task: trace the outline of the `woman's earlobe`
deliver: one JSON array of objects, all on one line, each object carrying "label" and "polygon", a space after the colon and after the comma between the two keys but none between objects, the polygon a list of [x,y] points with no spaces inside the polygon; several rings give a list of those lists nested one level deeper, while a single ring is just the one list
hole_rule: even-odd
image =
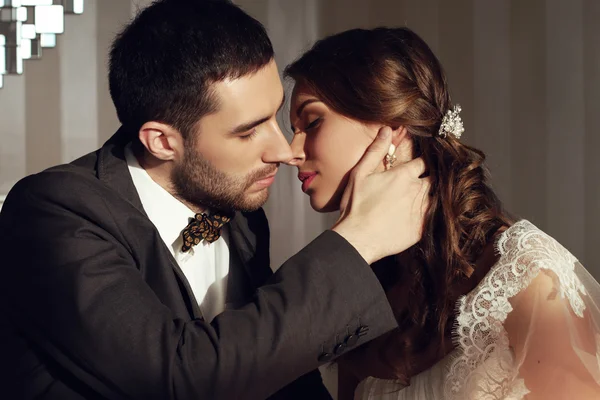
[{"label": "woman's earlobe", "polygon": [[393,128],[392,137],[392,144],[397,148],[398,148],[400,144],[407,136],[407,130],[405,126],[401,126]]}]

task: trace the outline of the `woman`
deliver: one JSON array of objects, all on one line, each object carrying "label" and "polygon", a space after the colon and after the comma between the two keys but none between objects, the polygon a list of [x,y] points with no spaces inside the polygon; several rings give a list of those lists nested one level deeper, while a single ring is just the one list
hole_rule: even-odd
[{"label": "woman", "polygon": [[482,152],[459,141],[463,130],[459,106],[452,106],[442,66],[426,44],[411,30],[381,28],[373,30],[351,30],[320,41],[285,71],[296,82],[290,116],[294,133],[292,147],[303,190],[309,195],[312,208],[320,212],[337,211],[350,169],[355,165],[380,128],[392,126],[394,142],[379,169],[386,169],[420,156],[425,160],[432,187],[421,242],[403,253],[376,263],[373,267],[385,289],[399,325],[396,330],[339,359],[339,399],[600,399],[600,309],[600,286],[565,248],[526,220],[516,221],[506,213],[489,185]]}]

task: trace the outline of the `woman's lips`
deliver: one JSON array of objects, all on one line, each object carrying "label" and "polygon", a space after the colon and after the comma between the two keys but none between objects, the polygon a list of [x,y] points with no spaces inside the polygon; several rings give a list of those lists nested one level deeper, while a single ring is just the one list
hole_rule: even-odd
[{"label": "woman's lips", "polygon": [[315,172],[301,172],[298,174],[298,178],[302,183],[302,191],[306,193],[313,179],[316,177],[317,173]]}]

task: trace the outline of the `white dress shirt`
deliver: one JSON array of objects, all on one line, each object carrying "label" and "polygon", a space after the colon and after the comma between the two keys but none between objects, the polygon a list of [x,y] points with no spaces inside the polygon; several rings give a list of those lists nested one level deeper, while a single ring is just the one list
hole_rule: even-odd
[{"label": "white dress shirt", "polygon": [[125,154],[130,174],[144,209],[151,221],[156,227],[162,239],[171,252],[188,281],[202,312],[204,319],[209,322],[225,309],[227,282],[227,276],[229,272],[229,254],[227,225],[222,228],[222,235],[217,241],[210,243],[203,241],[184,254],[181,250],[183,242],[181,233],[195,213],[152,179],[145,169],[141,167],[129,145],[125,150]]}]

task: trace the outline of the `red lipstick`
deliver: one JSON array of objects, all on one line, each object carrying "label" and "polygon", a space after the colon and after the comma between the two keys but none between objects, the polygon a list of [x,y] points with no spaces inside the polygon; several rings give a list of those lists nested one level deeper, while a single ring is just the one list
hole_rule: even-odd
[{"label": "red lipstick", "polygon": [[307,192],[313,179],[316,177],[317,173],[315,172],[299,172],[298,177],[298,178],[302,183],[302,190],[303,192]]}]

